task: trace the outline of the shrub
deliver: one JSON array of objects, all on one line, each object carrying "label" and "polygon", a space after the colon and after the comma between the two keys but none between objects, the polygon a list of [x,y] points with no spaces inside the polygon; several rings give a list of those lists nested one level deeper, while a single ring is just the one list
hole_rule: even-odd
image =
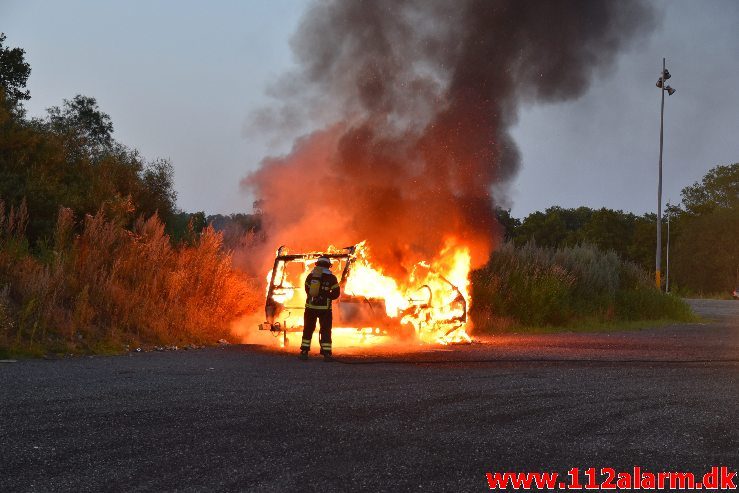
[{"label": "shrub", "polygon": [[471,316],[477,331],[495,330],[507,325],[528,326],[558,326],[585,320],[604,322],[616,320],[669,319],[687,320],[691,316],[688,306],[678,298],[664,294],[653,288],[649,276],[633,263],[621,260],[614,252],[603,252],[590,245],[581,245],[556,249],[538,247],[532,243],[517,247],[507,242],[492,254],[489,264],[472,274],[472,302]]},{"label": "shrub", "polygon": [[541,324],[550,321],[565,321],[569,316],[570,295],[575,278],[560,267],[551,263],[545,250],[529,245],[516,249],[512,244],[506,244],[492,256],[487,267],[473,274],[473,309],[480,313],[487,307],[487,317],[495,315],[514,318],[524,324]]},{"label": "shrub", "polygon": [[70,209],[61,208],[54,229],[53,250],[40,258],[28,254],[27,243],[18,227],[19,212],[12,210],[0,223],[0,277],[11,306],[1,308],[5,311],[13,311],[17,325],[5,329],[0,344],[27,345],[52,341],[79,348],[128,341],[137,343],[174,344],[213,342],[228,335],[230,322],[247,312],[255,310],[260,298],[256,284],[231,268],[231,254],[222,250],[222,235],[207,227],[189,244],[173,247],[159,218],[139,219],[129,231],[116,222],[107,220],[102,212],[84,218],[80,234],[73,235],[74,218]]},{"label": "shrub", "polygon": [[665,294],[651,287],[639,287],[635,289],[625,289],[617,293],[616,302],[616,312],[619,320],[639,320],[659,318],[687,321],[691,319],[692,314],[687,304],[678,297],[672,294]]}]

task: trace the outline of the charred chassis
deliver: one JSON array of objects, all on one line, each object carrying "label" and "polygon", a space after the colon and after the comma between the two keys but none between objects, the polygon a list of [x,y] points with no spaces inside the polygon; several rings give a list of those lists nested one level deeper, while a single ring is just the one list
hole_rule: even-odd
[{"label": "charred chassis", "polygon": [[[392,335],[401,338],[414,338],[417,330],[412,324],[400,322],[407,315],[412,315],[423,324],[424,315],[428,315],[434,301],[431,288],[425,284],[414,290],[414,294],[427,293],[425,298],[408,298],[409,306],[396,317],[387,316],[384,298],[371,298],[346,293],[345,288],[347,281],[351,275],[353,265],[357,259],[357,245],[346,247],[339,251],[298,253],[290,254],[283,244],[277,251],[269,281],[265,304],[265,322],[259,325],[259,330],[267,330],[278,336],[282,336],[284,346],[289,345],[288,332],[302,332],[302,324],[287,325],[286,320],[295,311],[304,311],[304,305],[291,305],[281,302],[282,295],[287,295],[291,291],[304,289],[302,282],[292,286],[287,280],[288,263],[296,262],[304,265],[321,257],[325,257],[338,262],[342,268],[340,277],[341,295],[336,302],[334,313],[334,325],[338,327],[346,326],[355,327],[363,336],[380,335]],[[461,315],[435,321],[436,326],[445,326],[445,333],[451,333],[467,321],[467,303],[459,288],[438,272],[429,271],[450,287],[456,294],[451,303],[461,307]],[[278,321],[284,315],[283,322]]]}]

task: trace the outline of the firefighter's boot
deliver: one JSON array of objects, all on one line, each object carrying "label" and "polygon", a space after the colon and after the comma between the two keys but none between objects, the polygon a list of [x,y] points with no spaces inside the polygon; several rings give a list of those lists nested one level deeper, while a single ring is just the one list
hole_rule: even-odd
[{"label": "firefighter's boot", "polygon": [[303,361],[307,361],[309,359],[308,352],[307,350],[301,350],[300,354],[299,355],[299,359]]},{"label": "firefighter's boot", "polygon": [[333,362],[335,361],[331,354],[324,353],[324,359],[323,361],[327,363]]}]

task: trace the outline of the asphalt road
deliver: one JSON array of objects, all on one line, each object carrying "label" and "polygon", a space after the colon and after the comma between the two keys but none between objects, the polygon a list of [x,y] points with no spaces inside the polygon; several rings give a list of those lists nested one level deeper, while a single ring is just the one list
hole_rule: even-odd
[{"label": "asphalt road", "polygon": [[414,354],[346,355],[343,363],[301,362],[297,358],[246,345],[191,351],[140,353],[127,356],[24,361],[0,364],[0,491],[216,491],[223,490],[288,491],[486,491],[485,471],[566,471],[573,467],[612,467],[629,471],[635,464],[652,471],[687,470],[702,473],[713,465],[739,466],[739,301],[692,301],[696,310],[713,322],[618,333],[499,337],[481,344],[450,348],[429,348]]}]

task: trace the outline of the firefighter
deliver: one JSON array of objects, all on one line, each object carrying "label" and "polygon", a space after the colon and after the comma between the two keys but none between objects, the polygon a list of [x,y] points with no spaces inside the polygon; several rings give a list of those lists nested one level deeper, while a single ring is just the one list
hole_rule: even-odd
[{"label": "firefighter", "polygon": [[331,262],[327,257],[320,257],[317,261],[315,267],[306,278],[305,283],[306,300],[304,316],[304,328],[301,346],[300,359],[307,360],[312,336],[315,330],[317,320],[320,324],[319,340],[320,344],[320,352],[324,357],[324,361],[328,362],[332,361],[332,344],[331,340],[332,320],[332,312],[331,307],[332,301],[338,298],[340,294],[339,282],[336,277],[330,270]]}]

